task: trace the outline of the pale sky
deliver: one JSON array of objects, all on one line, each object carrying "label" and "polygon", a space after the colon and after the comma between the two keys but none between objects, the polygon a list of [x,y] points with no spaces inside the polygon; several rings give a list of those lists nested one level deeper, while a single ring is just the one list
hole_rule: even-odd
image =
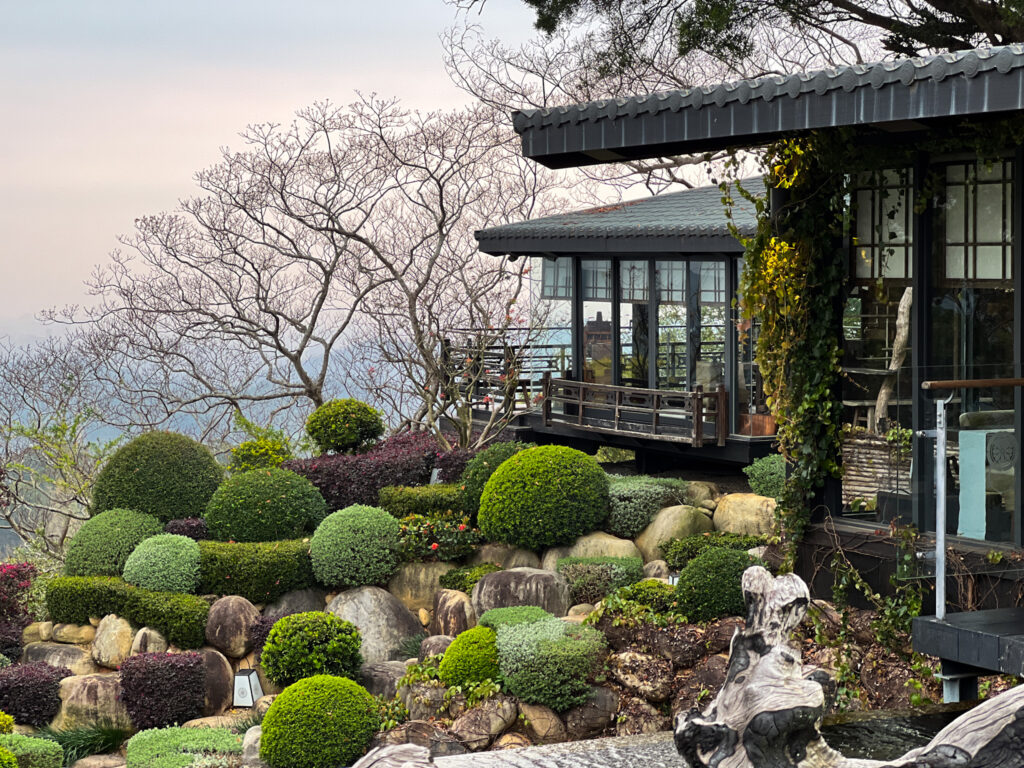
[{"label": "pale sky", "polygon": [[[0,0],[0,334],[20,341],[47,332],[32,319],[43,308],[89,301],[82,283],[117,245],[116,236],[130,232],[135,217],[174,208],[177,200],[194,192],[192,173],[218,160],[220,146],[241,146],[237,135],[248,123],[289,120],[294,111],[317,100],[351,102],[355,90],[399,97],[410,107],[424,109],[458,105],[467,98],[446,79],[438,35],[455,21],[455,9],[440,0],[162,0]],[[478,21],[488,35],[514,44],[531,36],[532,12],[519,0],[489,0]]]}]

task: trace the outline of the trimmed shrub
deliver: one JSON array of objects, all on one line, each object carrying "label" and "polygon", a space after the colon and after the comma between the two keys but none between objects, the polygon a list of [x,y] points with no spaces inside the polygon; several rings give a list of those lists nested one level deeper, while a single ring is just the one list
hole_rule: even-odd
[{"label": "trimmed shrub", "polygon": [[634,538],[644,530],[659,510],[665,507],[685,503],[684,493],[686,485],[685,481],[666,478],[654,478],[647,476],[609,476],[610,513],[604,527],[606,531],[618,537],[630,539]]},{"label": "trimmed shrub", "polygon": [[51,581],[47,589],[46,602],[51,619],[56,623],[87,624],[90,617],[102,617],[111,613],[121,616],[137,626],[148,626],[160,631],[170,643],[181,648],[198,648],[205,644],[205,627],[210,605],[200,597],[175,593],[151,591],[129,585],[119,578],[107,577],[61,577]]},{"label": "trimmed shrub", "polygon": [[0,748],[5,749],[15,756],[18,768],[61,768],[64,764],[64,757],[63,750],[57,742],[47,739],[31,737],[18,734],[0,735]]},{"label": "trimmed shrub", "polygon": [[0,710],[0,735],[13,733],[14,726],[15,722],[12,716]]},{"label": "trimmed shrub", "polygon": [[558,559],[556,570],[565,577],[569,585],[572,602],[577,604],[584,603],[595,604],[616,589],[632,584],[643,579],[643,560],[638,557],[570,557]]},{"label": "trimmed shrub", "polygon": [[445,652],[439,666],[439,677],[446,686],[463,686],[469,683],[477,683],[488,679],[499,680],[500,674],[496,645],[496,634],[493,629],[483,626],[476,626],[459,634]]},{"label": "trimmed shrub", "polygon": [[400,520],[399,558],[404,562],[436,560],[446,562],[461,559],[473,553],[478,545],[483,542],[483,537],[479,530],[470,526],[470,519],[466,517],[431,518],[418,515],[411,515]]},{"label": "trimmed shrub", "polygon": [[261,614],[250,627],[247,634],[247,638],[251,646],[254,657],[255,663],[259,664],[261,661],[262,652],[270,632],[276,622],[273,618]]},{"label": "trimmed shrub", "polygon": [[338,510],[355,504],[374,505],[378,504],[380,488],[391,486],[418,486],[427,484],[438,456],[438,443],[430,433],[415,432],[391,436],[364,454],[352,455],[329,455],[286,462],[282,467],[294,471],[310,480],[320,491],[327,503],[328,509]]},{"label": "trimmed shrub", "polygon": [[314,574],[320,583],[333,588],[345,588],[384,583],[396,571],[400,531],[399,523],[391,515],[376,507],[355,505],[329,515],[319,526],[311,539],[310,552]]},{"label": "trimmed shrub", "polygon": [[179,654],[155,653],[136,654],[124,660],[119,668],[120,696],[134,725],[140,729],[161,727],[190,720],[202,716],[205,697],[205,673],[201,654],[192,652]]},{"label": "trimmed shrub", "polygon": [[173,520],[169,521],[164,527],[164,531],[167,533],[186,536],[196,541],[201,541],[209,539],[209,533],[208,528],[204,519],[199,517],[192,517]]},{"label": "trimmed shrub", "polygon": [[672,539],[662,546],[663,557],[672,570],[680,571],[685,568],[689,561],[703,552],[712,548],[725,548],[745,551],[765,544],[765,538],[759,536],[738,534],[721,531],[716,531],[679,538]]},{"label": "trimmed shrub", "polygon": [[492,444],[478,453],[467,464],[458,482],[461,495],[461,507],[469,514],[476,515],[479,509],[481,496],[484,488],[493,473],[505,460],[522,451],[536,446],[532,443],[506,441]]},{"label": "trimmed shrub", "polygon": [[458,590],[469,594],[477,582],[486,574],[503,570],[499,565],[492,563],[483,563],[479,565],[469,565],[456,568],[441,575],[439,582],[440,588]]},{"label": "trimmed shrub", "polygon": [[240,595],[254,603],[264,604],[276,600],[287,592],[309,588],[316,584],[309,553],[309,539],[253,543],[205,541],[199,543],[200,561],[199,594]]},{"label": "trimmed shrub", "polygon": [[532,550],[574,542],[578,538],[597,529],[607,516],[609,507],[608,478],[595,459],[577,450],[562,446],[541,446],[516,453],[497,468],[487,482],[480,500],[479,527],[488,540],[497,541]]},{"label": "trimmed shrub", "polygon": [[685,615],[690,622],[707,622],[727,616],[745,616],[745,605],[741,583],[743,572],[752,565],[761,564],[759,560],[740,550],[712,547],[694,557],[680,573],[676,588],[678,612]]},{"label": "trimmed shrub", "polygon": [[239,473],[257,469],[279,468],[283,462],[294,458],[291,448],[284,440],[265,436],[245,441],[230,450],[231,456],[228,468],[231,473]]},{"label": "trimmed shrub", "polygon": [[223,479],[224,471],[207,448],[183,435],[167,432],[150,432],[141,435],[118,449],[101,470],[94,485],[92,511],[97,513],[116,508],[129,509],[153,515],[163,523],[177,518],[201,516],[210,498]]},{"label": "trimmed shrub", "polygon": [[371,441],[378,439],[385,432],[385,425],[381,413],[367,404],[354,399],[337,399],[325,403],[317,408],[306,420],[306,432],[322,453],[345,453],[354,451]]},{"label": "trimmed shrub", "polygon": [[232,476],[219,487],[210,500],[205,513],[205,519],[212,538],[222,541],[249,542],[262,542],[297,538],[308,528],[314,527],[324,518],[326,507],[323,497],[308,480],[286,469],[264,469],[245,472]]},{"label": "trimmed shrub", "polygon": [[[27,606],[33,581],[37,572],[35,567],[30,562],[0,564],[0,657],[5,660],[8,655],[16,658],[20,655],[22,647],[22,630],[33,620]],[[0,668],[9,665],[4,663],[0,659]]]},{"label": "trimmed shrub", "polygon": [[375,699],[361,686],[349,679],[327,675],[318,675],[298,681],[284,690],[272,703],[263,720],[260,756],[274,768],[317,768],[352,765],[365,752],[381,723],[380,712]]},{"label": "trimmed shrub", "polygon": [[569,625],[559,619],[501,626],[497,633],[497,646],[500,666],[508,692],[527,703],[547,706],[558,713],[584,704],[590,692],[589,680],[597,671],[606,653],[605,639],[602,633],[591,627]]},{"label": "trimmed shrub", "polygon": [[155,516],[126,509],[109,509],[84,522],[67,546],[64,570],[68,576],[121,576],[128,557],[142,541],[163,531],[163,525]]},{"label": "trimmed shrub", "polygon": [[199,580],[200,552],[198,543],[189,537],[165,533],[148,538],[139,544],[126,561],[123,576],[127,583],[150,590],[186,593],[195,593]]},{"label": "trimmed shrub", "polygon": [[0,747],[0,768],[18,768],[18,761],[14,754],[5,748]]},{"label": "trimmed shrub", "polygon": [[278,685],[287,686],[303,678],[323,674],[354,678],[364,662],[360,653],[362,638],[356,626],[327,612],[313,611],[281,617],[273,626],[262,649],[261,664],[269,679]]},{"label": "trimmed shrub", "polygon": [[642,605],[659,614],[666,614],[675,613],[676,593],[674,586],[658,579],[646,579],[619,589],[615,592],[616,597]]},{"label": "trimmed shrub", "polygon": [[462,512],[460,486],[453,484],[433,484],[422,486],[391,486],[382,488],[379,493],[379,506],[397,518],[401,519],[411,515],[419,515],[427,517],[441,517]]},{"label": "trimmed shrub", "polygon": [[241,755],[243,735],[232,733],[228,728],[194,728],[176,727],[141,731],[133,736],[126,744],[126,768],[191,768],[202,755],[218,754],[223,755]]},{"label": "trimmed shrub", "polygon": [[786,466],[784,457],[780,454],[774,454],[757,459],[742,470],[747,477],[748,483],[753,493],[773,498],[779,498],[784,491],[786,479]]},{"label": "trimmed shrub", "polygon": [[501,627],[536,622],[556,618],[550,613],[538,606],[511,606],[513,607],[496,608],[486,611],[478,618],[478,625],[491,628],[497,632]]},{"label": "trimmed shrub", "polygon": [[73,674],[65,667],[54,667],[42,662],[14,665],[0,671],[0,710],[13,717],[18,724],[40,727],[49,724],[60,710],[60,680]]}]

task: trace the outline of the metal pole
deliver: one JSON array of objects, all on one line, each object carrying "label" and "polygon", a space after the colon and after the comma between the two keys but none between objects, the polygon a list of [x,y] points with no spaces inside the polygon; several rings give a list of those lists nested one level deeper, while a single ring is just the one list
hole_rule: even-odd
[{"label": "metal pole", "polygon": [[936,444],[935,467],[936,517],[936,543],[935,558],[936,580],[936,618],[941,621],[945,620],[946,608],[946,564],[945,559],[946,511],[946,399],[937,399],[935,403],[936,407]]}]

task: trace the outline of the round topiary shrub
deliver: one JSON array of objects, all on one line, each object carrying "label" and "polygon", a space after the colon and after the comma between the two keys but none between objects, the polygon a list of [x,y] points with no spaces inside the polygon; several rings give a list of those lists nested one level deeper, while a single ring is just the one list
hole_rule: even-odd
[{"label": "round topiary shrub", "polygon": [[68,576],[121,576],[128,557],[143,540],[163,532],[163,525],[155,516],[126,509],[110,509],[86,520],[67,545],[64,570]]},{"label": "round topiary shrub", "polygon": [[745,614],[745,603],[741,586],[743,572],[750,566],[760,564],[758,559],[740,550],[713,547],[705,550],[692,559],[680,573],[676,587],[677,611],[686,616],[690,622],[707,622],[727,616],[741,616]]},{"label": "round topiary shrub", "polygon": [[398,565],[397,553],[400,545],[400,526],[398,521],[385,511],[376,507],[353,505],[330,515],[318,526],[311,540],[310,551],[314,574],[319,582],[330,588],[346,588],[383,583],[393,575]]},{"label": "round topiary shrub", "polygon": [[327,675],[319,675],[303,679],[286,688],[274,701],[263,719],[259,756],[274,768],[317,768],[352,765],[365,752],[381,723],[377,702],[363,687],[346,678]]},{"label": "round topiary shrub", "polygon": [[149,432],[141,435],[117,450],[100,472],[94,485],[92,512],[97,513],[116,508],[131,509],[153,515],[163,522],[178,518],[201,516],[210,498],[223,479],[223,470],[208,449],[184,435],[167,432]]},{"label": "round topiary shrub", "polygon": [[519,452],[505,461],[496,469],[487,482],[481,497],[478,522],[481,530],[488,539],[532,550],[572,543],[578,538],[597,529],[607,516],[609,508],[609,480],[595,459],[577,450],[561,446],[541,446]]},{"label": "round topiary shrub", "polygon": [[269,679],[278,685],[287,686],[303,678],[324,674],[352,678],[358,673],[363,661],[360,651],[362,639],[356,626],[327,612],[315,611],[285,616],[275,622],[262,646],[260,662]]},{"label": "round topiary shrub", "polygon": [[496,644],[496,632],[489,627],[477,626],[460,633],[446,650],[439,666],[439,678],[449,687],[481,682],[488,679],[498,680],[500,676]]},{"label": "round topiary shrub", "polygon": [[141,542],[127,559],[123,573],[124,580],[130,584],[151,590],[194,594],[199,581],[200,567],[200,548],[196,541],[187,536],[165,533],[153,536]]},{"label": "round topiary shrub", "polygon": [[322,520],[326,510],[324,499],[314,485],[304,477],[285,469],[264,469],[245,472],[230,477],[215,492],[206,509],[205,519],[211,536],[219,541],[258,542],[300,538],[302,533]]},{"label": "round topiary shrub", "polygon": [[536,447],[535,444],[512,441],[493,443],[480,452],[468,462],[460,478],[459,483],[462,508],[471,515],[476,515],[479,509],[482,492],[487,482],[493,473],[505,460],[526,449]]},{"label": "round topiary shrub", "polygon": [[685,503],[685,481],[666,478],[655,478],[647,476],[610,476],[610,511],[604,527],[606,531],[618,537],[632,539],[639,535],[648,525],[661,508]]},{"label": "round topiary shrub", "polygon": [[370,441],[378,439],[385,432],[385,425],[380,412],[363,402],[353,399],[336,399],[323,404],[310,415],[306,423],[306,432],[323,453],[342,453],[354,451]]},{"label": "round topiary shrub", "polygon": [[231,449],[231,458],[229,464],[229,472],[238,473],[256,469],[278,468],[283,462],[294,458],[290,446],[283,440],[265,436],[245,441]]},{"label": "round topiary shrub", "polygon": [[742,470],[748,479],[748,483],[753,493],[773,498],[779,498],[785,489],[786,477],[786,465],[784,457],[780,454],[771,454],[771,455],[759,458]]}]

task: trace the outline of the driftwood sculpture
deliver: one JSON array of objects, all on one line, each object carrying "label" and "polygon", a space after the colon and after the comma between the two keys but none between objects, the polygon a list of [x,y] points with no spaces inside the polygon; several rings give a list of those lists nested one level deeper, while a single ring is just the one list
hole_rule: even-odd
[{"label": "driftwood sculpture", "polygon": [[1024,768],[1024,686],[1017,687],[977,706],[942,730],[927,746],[911,751],[895,762],[845,758],[826,744],[818,731],[828,698],[834,693],[834,682],[823,670],[803,669],[799,650],[790,644],[791,631],[803,620],[810,600],[806,584],[793,573],[774,578],[762,567],[752,567],[743,574],[743,588],[748,610],[747,628],[733,636],[726,681],[720,692],[703,712],[693,710],[676,718],[675,744],[687,768],[964,768]]}]

